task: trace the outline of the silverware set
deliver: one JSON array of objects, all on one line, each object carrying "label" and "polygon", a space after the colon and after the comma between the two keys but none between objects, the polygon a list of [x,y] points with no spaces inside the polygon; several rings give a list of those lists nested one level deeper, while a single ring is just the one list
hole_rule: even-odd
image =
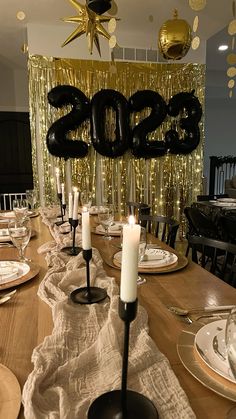
[{"label": "silverware set", "polygon": [[16,292],[16,289],[13,290],[7,293],[1,294],[0,295],[0,305],[3,304],[11,299]]},{"label": "silverware set", "polygon": [[[207,318],[211,318],[223,316],[227,316],[232,308],[236,306],[234,305],[227,305],[223,306],[216,306],[199,308],[199,309],[188,310],[175,306],[169,306],[167,307],[169,311],[170,311],[177,316],[183,321],[188,324],[192,324],[193,322],[198,321],[201,319]],[[193,320],[189,315],[194,315]]]}]

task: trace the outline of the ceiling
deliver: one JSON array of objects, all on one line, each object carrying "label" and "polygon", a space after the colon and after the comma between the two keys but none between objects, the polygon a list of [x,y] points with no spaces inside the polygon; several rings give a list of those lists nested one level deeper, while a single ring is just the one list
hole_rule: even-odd
[{"label": "ceiling", "polygon": [[[178,9],[179,17],[187,20],[191,26],[194,18],[198,13],[200,23],[198,33],[202,40],[208,39],[227,25],[233,17],[232,12],[232,0],[207,0],[206,8],[199,12],[194,12],[189,6],[188,0],[115,0],[117,4],[113,3],[112,9],[106,13],[114,15],[118,8],[117,16],[121,19],[117,25],[116,35],[119,36],[119,31],[130,32],[141,31],[147,37],[155,35],[156,40],[158,31],[163,22],[172,17],[174,8]],[[26,41],[27,23],[43,23],[49,25],[69,25],[68,34],[71,34],[71,25],[61,21],[61,18],[76,15],[76,12],[69,0],[20,0],[1,0],[0,30],[0,62],[10,67],[16,68],[26,66],[27,56],[21,52],[21,45]],[[24,11],[26,18],[22,21],[17,20],[16,13],[20,10]],[[80,0],[81,5],[85,3],[85,0]],[[73,42],[81,42],[81,40],[77,40]]]}]

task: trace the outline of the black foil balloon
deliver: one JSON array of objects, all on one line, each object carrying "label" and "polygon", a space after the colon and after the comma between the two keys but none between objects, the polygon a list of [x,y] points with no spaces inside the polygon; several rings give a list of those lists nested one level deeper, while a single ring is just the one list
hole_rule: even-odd
[{"label": "black foil balloon", "polygon": [[172,129],[166,132],[165,136],[165,140],[168,148],[171,153],[176,154],[187,154],[192,152],[199,145],[200,139],[200,132],[198,124],[201,119],[202,113],[202,108],[198,98],[194,95],[194,91],[190,92],[182,92],[175,95],[170,99],[168,106],[168,115],[175,117],[182,111],[186,111],[187,117],[185,118],[181,118],[179,124],[181,129],[185,131],[183,138],[179,138],[179,135],[177,131]]},{"label": "black foil balloon", "polygon": [[87,4],[88,8],[97,14],[101,15],[102,14],[108,11],[111,7],[111,0],[87,0]]},{"label": "black foil balloon", "polygon": [[148,140],[148,134],[158,128],[162,123],[164,121],[167,114],[167,107],[165,102],[161,95],[151,90],[145,90],[141,91],[138,91],[131,96],[129,102],[130,112],[138,112],[148,107],[151,108],[151,112],[149,116],[144,119],[137,125],[133,128],[132,135],[133,139],[132,146],[132,152],[135,157],[142,158],[152,158],[162,156],[166,153],[167,148],[165,142],[157,139],[153,140]]},{"label": "black foil balloon", "polygon": [[[94,95],[91,101],[91,137],[94,148],[100,154],[107,157],[113,158],[121,156],[127,151],[130,146],[130,139],[129,116],[128,103],[125,97],[117,91],[110,89],[102,89]],[[116,117],[115,120],[115,138],[114,140],[106,138],[106,132],[105,128],[106,120],[106,110],[111,107],[115,112]]]},{"label": "black foil balloon", "polygon": [[86,156],[88,152],[88,147],[87,143],[81,140],[70,140],[67,136],[69,132],[74,130],[79,127],[82,122],[89,118],[90,114],[90,104],[89,100],[82,91],[75,87],[68,85],[58,85],[51,90],[48,94],[48,100],[51,105],[56,108],[61,108],[68,105],[72,105],[72,110],[66,115],[54,122],[48,130],[46,140],[48,149],[51,154],[58,157],[71,158],[82,158]]}]

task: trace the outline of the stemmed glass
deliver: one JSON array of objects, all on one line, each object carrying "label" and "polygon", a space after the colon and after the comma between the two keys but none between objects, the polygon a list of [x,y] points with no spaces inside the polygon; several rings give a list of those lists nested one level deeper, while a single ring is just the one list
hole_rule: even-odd
[{"label": "stemmed glass", "polygon": [[31,233],[31,223],[29,217],[24,217],[26,218],[17,218],[9,222],[8,226],[9,234],[14,245],[18,250],[19,256],[19,261],[24,262],[29,260],[25,257],[25,249],[30,239]]},{"label": "stemmed glass", "polygon": [[98,216],[98,220],[99,222],[103,227],[105,231],[105,235],[102,237],[107,240],[111,240],[113,238],[109,235],[108,230],[109,228],[112,224],[114,220],[114,208],[113,204],[106,204],[105,206],[101,207],[99,207]]},{"label": "stemmed glass", "polygon": [[27,200],[23,199],[15,199],[17,200],[13,200],[12,205],[13,210],[17,219],[19,219],[23,218],[27,216],[28,209],[28,205]]},{"label": "stemmed glass", "polygon": [[92,193],[88,191],[82,191],[80,195],[80,199],[81,201],[82,207],[86,207],[87,209],[91,208],[92,202]]},{"label": "stemmed glass", "polygon": [[36,199],[35,192],[34,190],[26,190],[26,199],[29,205],[31,210],[35,209],[34,208]]},{"label": "stemmed glass", "polygon": [[[140,234],[139,248],[138,261],[139,263],[143,261],[145,255],[147,243],[146,240],[146,229],[143,227],[141,227]],[[143,279],[138,275],[137,281],[138,283],[142,283],[143,281]]]}]

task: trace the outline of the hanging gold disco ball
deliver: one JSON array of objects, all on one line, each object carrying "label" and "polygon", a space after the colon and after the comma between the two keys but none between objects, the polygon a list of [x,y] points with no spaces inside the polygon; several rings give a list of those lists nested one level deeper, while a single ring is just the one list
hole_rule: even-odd
[{"label": "hanging gold disco ball", "polygon": [[178,18],[178,14],[176,9],[174,12],[174,18],[165,22],[161,27],[159,33],[159,40],[158,44],[160,53],[162,54],[165,59],[179,60],[185,56],[188,52],[191,45],[192,37],[191,28],[189,24],[184,20]]}]

